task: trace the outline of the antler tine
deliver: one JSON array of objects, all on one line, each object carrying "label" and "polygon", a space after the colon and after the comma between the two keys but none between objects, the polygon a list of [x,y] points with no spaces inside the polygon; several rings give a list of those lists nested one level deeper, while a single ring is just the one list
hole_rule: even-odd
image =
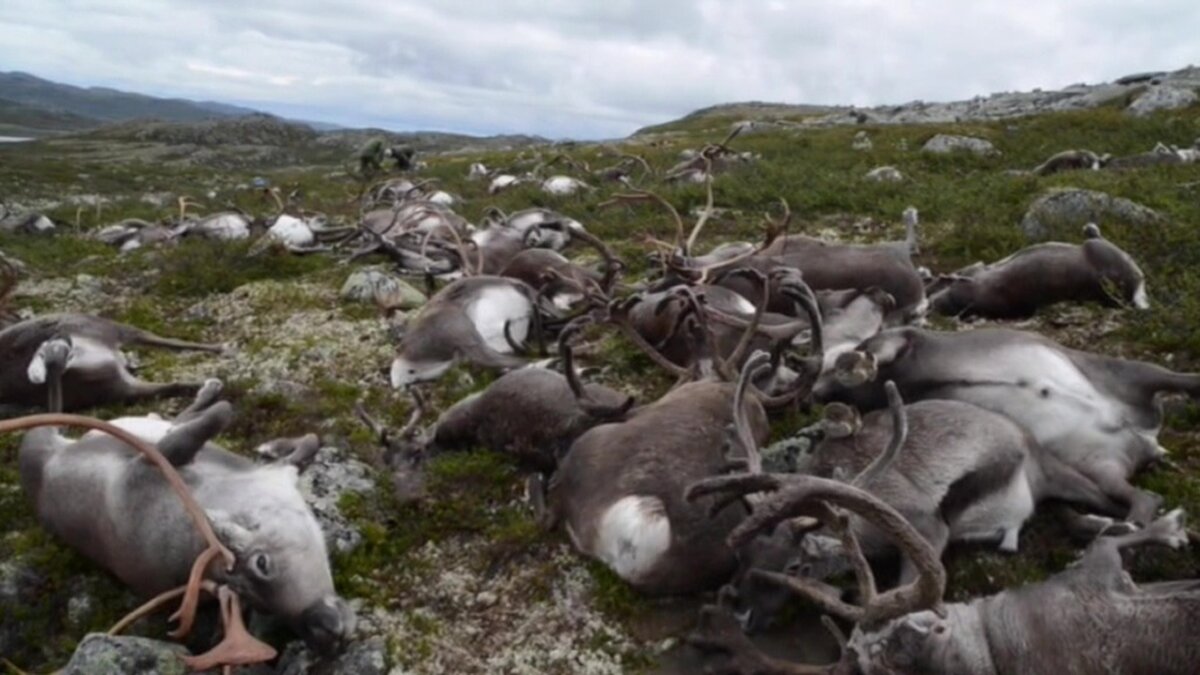
[{"label": "antler tine", "polygon": [[751,382],[771,368],[770,355],[766,352],[760,350],[751,355],[741,372],[733,403],[734,437],[745,457],[748,470],[752,473],[762,472],[762,460],[757,443],[750,428],[745,408],[745,393]]},{"label": "antler tine", "polygon": [[[829,505],[839,506],[857,514],[888,534],[919,570],[919,577],[910,584],[875,595],[873,600],[860,607],[850,606],[830,597],[818,599],[812,595],[813,585],[791,577],[765,577],[820,602],[828,609],[851,621],[869,624],[882,622],[925,607],[940,611],[946,580],[946,573],[937,553],[923,536],[896,510],[873,495],[851,485],[814,476],[788,475],[784,488],[756,504],[754,512],[735,528],[728,537],[729,546],[737,548],[759,533],[797,516],[819,514],[829,523]],[[858,574],[858,561],[852,556]],[[835,529],[840,526],[833,517]]]},{"label": "antler tine", "polygon": [[563,362],[564,374],[570,388],[581,408],[591,416],[601,419],[616,419],[622,417],[634,404],[634,397],[628,396],[621,404],[614,406],[606,406],[596,401],[586,390],[580,381],[574,367],[573,351],[570,345],[570,340],[584,326],[593,322],[592,318],[588,316],[582,316],[570,322],[560,333],[558,345],[561,358]]},{"label": "antler tine", "polygon": [[610,303],[609,308],[609,320],[636,346],[658,365],[680,378],[686,378],[692,376],[690,371],[673,363],[647,342],[630,322],[629,311],[632,307],[642,300],[641,296],[635,295],[627,299]]},{"label": "antler tine", "polygon": [[600,204],[601,209],[615,204],[631,202],[650,201],[658,203],[670,213],[676,226],[676,249],[684,244],[685,228],[683,220],[677,209],[667,200],[655,192],[643,189],[639,189],[631,193],[620,193],[612,195],[610,199]]},{"label": "antler tine", "polygon": [[807,316],[811,327],[811,349],[814,356],[823,357],[824,351],[823,321],[818,302],[814,293],[797,271],[783,278],[780,289],[781,293],[800,306]]},{"label": "antler tine", "polygon": [[757,332],[770,299],[770,286],[765,276],[752,268],[740,268],[730,273],[745,276],[759,283],[763,290],[763,296],[746,328],[727,362],[736,366],[741,361],[752,342],[753,338]]},{"label": "antler tine", "polygon": [[594,235],[581,226],[567,228],[572,237],[577,237],[597,250],[605,262],[605,273],[600,285],[602,290],[606,295],[611,293],[619,270],[624,264],[604,241]]},{"label": "antler tine", "polygon": [[692,286],[682,285],[672,289],[681,296],[691,305],[699,336],[704,348],[703,352],[692,364],[694,368],[699,368],[703,376],[706,365],[706,356],[718,376],[729,382],[737,381],[738,373],[723,359],[719,353],[714,334],[710,328],[708,321],[707,304],[702,294],[698,293]]},{"label": "antler tine", "polygon": [[277,205],[277,214],[283,214],[286,207],[284,202],[280,195],[281,190],[277,187],[272,187],[268,192]]},{"label": "antler tine", "polygon": [[899,391],[894,381],[889,380],[884,384],[893,424],[892,436],[885,451],[878,456],[852,481],[853,485],[860,487],[868,485],[887,470],[896,458],[907,437],[908,427],[906,411]]},{"label": "antler tine", "polygon": [[388,438],[389,434],[388,430],[367,412],[364,404],[361,400],[356,402],[354,410],[359,419],[365,424],[380,444],[386,447],[388,444]]},{"label": "antler tine", "polygon": [[694,247],[700,232],[711,216],[714,210],[713,178],[712,173],[712,165],[711,160],[705,157],[706,189],[706,205],[698,219],[683,249],[683,255],[690,255]]},{"label": "antler tine", "polygon": [[644,171],[643,177],[646,176],[653,176],[654,172],[647,160],[642,155],[632,154],[624,154],[620,155],[623,159],[632,160],[640,164]]},{"label": "antler tine", "polygon": [[793,663],[772,657],[762,652],[745,634],[735,616],[727,598],[733,593],[722,588],[717,604],[704,605],[701,610],[697,629],[687,637],[687,642],[703,652],[725,654],[730,661],[714,672],[736,673],[740,675],[829,675],[838,672],[839,662],[823,666]]},{"label": "antler tine", "polygon": [[424,416],[426,409],[426,403],[423,396],[418,388],[412,387],[408,391],[414,402],[414,406],[407,421],[400,431],[400,436],[405,437],[410,436],[413,431],[420,420]]},{"label": "antler tine", "polygon": [[748,494],[766,492],[776,492],[785,484],[780,475],[765,473],[745,473],[736,475],[719,476],[703,479],[689,485],[686,489],[684,495],[687,501],[694,502],[703,497],[714,495],[741,497]]},{"label": "antler tine", "polygon": [[757,251],[761,252],[770,247],[779,236],[786,234],[791,222],[792,214],[790,207],[786,199],[781,197],[780,201],[783,207],[784,214],[782,218],[778,220],[773,219],[768,214],[764,215],[765,227],[764,241]]}]

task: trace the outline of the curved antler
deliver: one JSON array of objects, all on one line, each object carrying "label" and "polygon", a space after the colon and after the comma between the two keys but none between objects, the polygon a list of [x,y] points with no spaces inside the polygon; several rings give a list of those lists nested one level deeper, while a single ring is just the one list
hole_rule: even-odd
[{"label": "curved antler", "polygon": [[[856,572],[869,600],[861,607],[844,603],[824,586],[810,580],[761,572],[755,573],[760,577],[783,586],[850,621],[871,625],[927,608],[940,610],[947,576],[937,553],[906,519],[893,508],[876,497],[854,486],[812,476],[791,475],[776,477],[752,475],[709,478],[689,486],[685,496],[691,501],[707,495],[717,495],[727,500],[730,496],[766,491],[773,492],[756,504],[753,512],[729,534],[728,541],[731,548],[738,548],[762,532],[769,531],[782,522],[800,516],[817,516],[841,535]],[[918,578],[912,583],[880,594],[875,591],[873,578],[863,578],[867,568],[854,534],[832,506],[838,506],[858,514],[889,535],[920,571]]]},{"label": "curved antler", "polygon": [[81,427],[103,432],[123,442],[141,454],[161,472],[169,485],[179,498],[185,511],[194,524],[207,547],[197,558],[193,566],[181,606],[172,618],[180,620],[180,626],[170,634],[174,637],[183,637],[190,631],[195,615],[200,589],[200,583],[210,563],[219,557],[223,559],[227,570],[232,570],[236,562],[234,554],[218,539],[204,510],[197,502],[175,468],[155,446],[142,440],[133,434],[113,424],[85,416],[57,413],[28,416],[0,422],[0,433],[48,426],[65,427]]},{"label": "curved antler", "polygon": [[895,459],[906,440],[908,432],[907,416],[902,398],[894,381],[889,380],[884,384],[893,423],[892,435],[886,450],[875,458],[850,484],[858,487],[865,487],[886,471]]},{"label": "curved antler", "polygon": [[564,374],[579,406],[589,415],[598,419],[607,420],[618,419],[624,416],[634,404],[635,398],[628,395],[621,404],[610,406],[599,402],[589,393],[579,380],[575,370],[573,352],[570,345],[570,339],[580,331],[582,327],[592,322],[591,317],[583,316],[572,321],[561,331],[558,342],[558,348],[563,364]]}]

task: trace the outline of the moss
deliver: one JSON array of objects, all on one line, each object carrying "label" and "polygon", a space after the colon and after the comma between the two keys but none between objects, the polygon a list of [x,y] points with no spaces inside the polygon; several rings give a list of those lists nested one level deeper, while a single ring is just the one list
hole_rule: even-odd
[{"label": "moss", "polygon": [[593,582],[592,600],[596,608],[612,619],[620,623],[626,622],[637,616],[647,614],[651,608],[648,599],[634,590],[612,570],[601,562],[588,559],[587,568]]}]

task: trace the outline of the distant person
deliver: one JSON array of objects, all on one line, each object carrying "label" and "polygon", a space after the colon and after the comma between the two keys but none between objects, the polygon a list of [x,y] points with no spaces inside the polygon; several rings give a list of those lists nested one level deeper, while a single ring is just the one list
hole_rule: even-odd
[{"label": "distant person", "polygon": [[385,151],[385,141],[381,138],[377,137],[369,140],[360,150],[358,154],[360,173],[364,175],[370,175],[383,170],[383,163],[387,155],[390,154],[390,148]]},{"label": "distant person", "polygon": [[388,157],[394,160],[396,169],[402,171],[412,170],[415,165],[415,150],[409,146],[405,145],[392,145],[387,149],[386,153]]}]

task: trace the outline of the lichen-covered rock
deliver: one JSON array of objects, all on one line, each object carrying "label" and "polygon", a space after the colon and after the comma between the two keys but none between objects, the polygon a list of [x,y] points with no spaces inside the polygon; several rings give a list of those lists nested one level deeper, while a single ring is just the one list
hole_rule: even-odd
[{"label": "lichen-covered rock", "polygon": [[865,174],[864,179],[872,182],[889,183],[900,182],[904,180],[904,176],[899,170],[892,166],[881,166],[873,169]]},{"label": "lichen-covered rock", "polygon": [[325,536],[327,547],[339,553],[348,553],[361,543],[362,536],[358,528],[341,513],[338,504],[344,494],[354,492],[363,493],[375,488],[371,467],[350,457],[337,448],[327,447],[319,451],[310,466],[300,476],[300,489],[306,500],[312,508]]},{"label": "lichen-covered rock", "polygon": [[1160,110],[1171,110],[1185,107],[1193,104],[1200,100],[1196,92],[1191,89],[1164,85],[1157,85],[1150,88],[1129,105],[1127,112],[1135,116],[1144,116]]},{"label": "lichen-covered rock", "polygon": [[144,638],[116,636],[94,633],[85,637],[63,671],[63,675],[185,675],[188,671],[181,657],[187,653],[182,646]]},{"label": "lichen-covered rock", "polygon": [[288,645],[280,658],[276,671],[277,675],[384,675],[388,672],[386,643],[381,637],[352,643],[342,654],[330,659],[321,659],[314,655],[301,642],[294,642]]},{"label": "lichen-covered rock", "polygon": [[1071,188],[1051,192],[1038,198],[1025,214],[1021,226],[1026,236],[1032,239],[1042,239],[1054,235],[1078,234],[1080,228],[1090,222],[1102,224],[1114,221],[1140,226],[1161,222],[1163,217],[1152,209],[1127,199],[1112,196],[1102,192]]},{"label": "lichen-covered rock", "polygon": [[340,294],[343,299],[376,304],[387,309],[408,310],[419,307],[425,303],[427,299],[423,293],[404,281],[377,268],[364,268],[351,274],[342,287]]},{"label": "lichen-covered rock", "polygon": [[983,156],[1000,154],[992,143],[984,139],[975,137],[946,134],[937,134],[926,142],[922,151],[940,154],[947,154],[959,151],[968,151]]},{"label": "lichen-covered rock", "polygon": [[873,149],[873,143],[865,131],[861,130],[856,133],[852,144],[852,148],[857,151],[869,151]]},{"label": "lichen-covered rock", "polygon": [[0,562],[0,654],[12,655],[17,652],[23,634],[19,613],[20,608],[37,607],[39,588],[43,587],[44,577],[27,561],[20,557]]}]

